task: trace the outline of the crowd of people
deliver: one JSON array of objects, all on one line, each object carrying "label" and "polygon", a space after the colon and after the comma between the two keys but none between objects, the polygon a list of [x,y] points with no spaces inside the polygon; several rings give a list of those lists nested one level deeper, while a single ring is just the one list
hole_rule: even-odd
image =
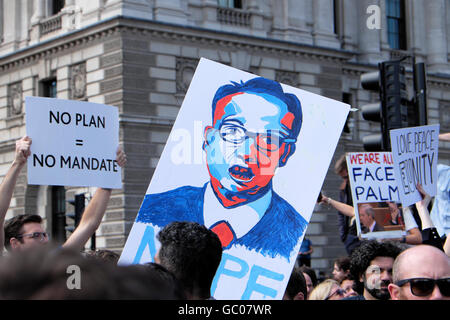
[{"label": "crowd of people", "polygon": [[[399,207],[394,203],[388,203],[392,226],[403,222],[407,234],[400,239],[381,239],[365,240],[358,237],[355,212],[353,207],[345,154],[335,164],[335,173],[343,179],[339,189],[339,201],[321,194],[318,202],[336,210],[338,215],[339,233],[348,255],[336,259],[330,276],[317,281],[315,275],[311,278],[312,269],[301,263],[296,263],[296,268],[311,285],[298,290],[306,291],[305,299],[315,300],[450,300],[450,240],[446,238],[447,231],[443,225],[436,226],[430,214],[431,198],[419,183],[416,187],[422,198],[414,206],[403,208],[401,216]],[[359,211],[362,229],[372,232],[377,232],[374,210],[370,205],[359,206]],[[433,208],[440,207],[441,213],[448,214],[448,187],[448,175],[438,172],[444,186],[440,192],[444,192],[439,203],[433,203]],[[449,134],[441,134],[440,139],[449,140]],[[307,239],[307,244],[312,249],[311,242]],[[441,229],[442,238],[437,228]],[[303,255],[300,251],[299,257]]]},{"label": "crowd of people", "polygon": [[[39,215],[25,214],[16,216],[5,222],[5,218],[19,174],[30,154],[31,138],[25,137],[16,142],[15,158],[0,186],[0,242],[8,252],[0,260],[0,299],[109,299],[200,300],[215,299],[211,294],[211,286],[222,256],[222,244],[217,234],[203,225],[193,222],[172,222],[162,228],[157,237],[161,245],[152,263],[124,266],[118,265],[119,255],[113,251],[101,250],[84,252],[85,245],[100,224],[111,194],[111,190],[98,188],[88,205],[78,226],[65,243],[57,247],[49,243],[48,233],[42,227],[42,219]],[[431,199],[418,184],[423,199],[414,205],[421,220],[420,226],[406,221],[410,218],[404,217],[408,233],[405,238],[384,240],[360,240],[356,234],[354,212],[349,195],[348,176],[344,160],[340,159],[336,165],[336,171],[343,179],[340,202],[323,195],[321,201],[339,210],[340,236],[348,255],[336,259],[329,277],[317,274],[311,266],[312,245],[310,239],[305,238],[284,294],[284,300],[398,300],[421,299],[450,299],[450,278],[449,241],[442,239],[434,226],[428,210]],[[126,162],[126,154],[118,147],[116,161],[122,168]],[[82,270],[82,278],[76,274]]]}]

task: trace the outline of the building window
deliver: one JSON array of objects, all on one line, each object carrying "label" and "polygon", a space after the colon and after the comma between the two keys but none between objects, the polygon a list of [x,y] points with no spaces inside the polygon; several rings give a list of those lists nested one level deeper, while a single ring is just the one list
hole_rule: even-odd
[{"label": "building window", "polygon": [[333,30],[336,35],[340,36],[342,33],[342,18],[341,20],[342,14],[342,5],[341,0],[333,0]]},{"label": "building window", "polygon": [[388,36],[388,40],[389,44],[392,49],[402,50],[406,50],[406,38],[405,15],[405,5],[404,0],[386,0],[387,27]]},{"label": "building window", "polygon": [[229,8],[242,9],[242,0],[218,0],[218,6],[221,7]]},{"label": "building window", "polygon": [[49,3],[49,16],[58,14],[64,7],[65,5],[65,0],[50,0]]},{"label": "building window", "polygon": [[49,78],[51,79],[42,80],[40,83],[40,96],[45,97],[52,98],[56,98],[57,96],[57,82],[56,78]]}]

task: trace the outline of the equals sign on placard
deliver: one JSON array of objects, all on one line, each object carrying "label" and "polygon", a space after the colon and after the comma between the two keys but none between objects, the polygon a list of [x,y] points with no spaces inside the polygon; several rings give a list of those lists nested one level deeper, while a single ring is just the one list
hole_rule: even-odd
[{"label": "equals sign on placard", "polygon": [[76,140],[76,146],[83,146],[83,140],[77,139]]}]

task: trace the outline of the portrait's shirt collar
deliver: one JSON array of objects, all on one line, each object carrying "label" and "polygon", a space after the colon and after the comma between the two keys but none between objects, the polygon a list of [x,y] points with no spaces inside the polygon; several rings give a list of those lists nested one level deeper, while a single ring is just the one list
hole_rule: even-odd
[{"label": "portrait's shirt collar", "polygon": [[375,227],[376,221],[373,221],[373,222],[370,227],[369,230],[370,228],[370,232],[374,232],[373,231]]},{"label": "portrait's shirt collar", "polygon": [[208,183],[205,192],[204,198],[203,211],[205,226],[209,228],[219,221],[226,221],[232,228],[237,238],[240,238],[250,231],[260,220],[269,207],[272,196],[272,190],[269,190],[263,197],[248,204],[237,207],[228,209],[222,206],[214,193],[210,183]]}]

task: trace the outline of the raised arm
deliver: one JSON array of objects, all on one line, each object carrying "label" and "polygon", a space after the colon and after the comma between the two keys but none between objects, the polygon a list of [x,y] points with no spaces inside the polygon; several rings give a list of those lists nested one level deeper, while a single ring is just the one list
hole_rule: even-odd
[{"label": "raised arm", "polygon": [[[79,251],[83,249],[86,243],[95,232],[99,226],[105,213],[111,195],[112,189],[98,188],[95,193],[84,212],[78,226],[63,245],[64,248],[68,248]],[[126,156],[122,149],[118,147],[116,161],[120,167],[124,167],[126,160]]]},{"label": "raised arm", "polygon": [[422,222],[422,243],[434,246],[439,249],[444,250],[442,241],[433,223],[428,210],[428,206],[431,200],[431,196],[426,193],[422,186],[418,183],[416,187],[423,199],[415,203],[419,215]]},{"label": "raised arm", "polygon": [[32,141],[30,137],[24,135],[20,140],[16,141],[15,156],[14,160],[6,174],[0,186],[0,256],[3,251],[4,243],[4,227],[5,217],[10,205],[11,200],[18,177],[22,169],[26,163],[28,157],[31,153],[30,148]]},{"label": "raised arm", "polygon": [[421,184],[417,184],[417,189],[423,198],[415,204],[419,215],[422,222],[422,230],[435,227],[433,223],[428,210],[428,206],[431,200],[431,196],[426,193]]},{"label": "raised arm", "polygon": [[407,235],[405,237],[405,243],[413,245],[417,245],[422,243],[422,235],[415,221],[410,207],[405,207],[403,210],[403,214],[405,226],[405,230],[407,231]]},{"label": "raised arm", "polygon": [[332,206],[333,207],[343,214],[350,217],[354,217],[355,216],[354,207],[347,204],[341,202],[330,198],[323,195],[321,203],[325,203]]}]

